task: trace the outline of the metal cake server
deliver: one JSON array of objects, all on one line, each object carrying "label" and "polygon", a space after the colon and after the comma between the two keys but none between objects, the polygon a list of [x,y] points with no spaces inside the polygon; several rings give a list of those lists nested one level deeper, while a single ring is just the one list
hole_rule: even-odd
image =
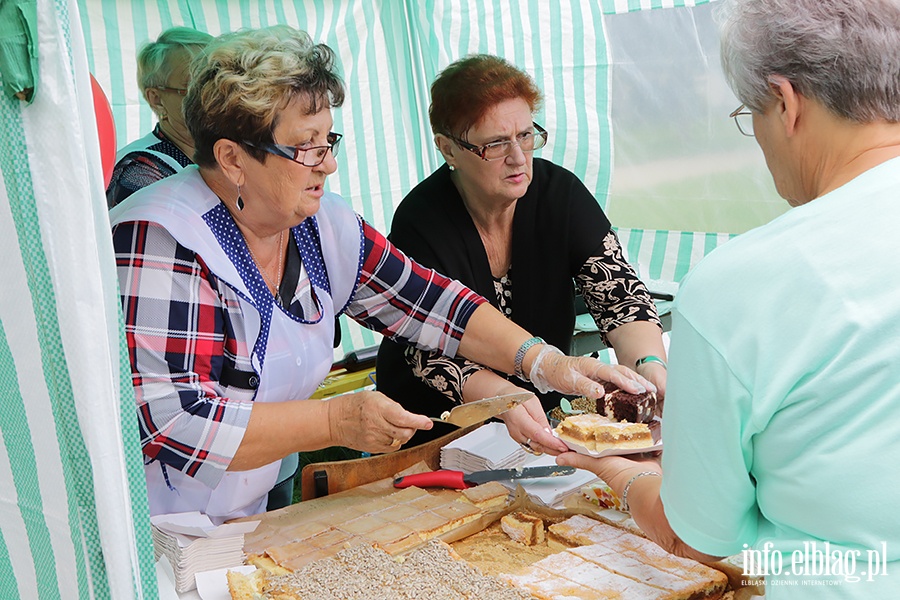
[{"label": "metal cake server", "polygon": [[440,423],[448,423],[461,428],[481,422],[504,413],[516,407],[534,396],[530,393],[515,393],[498,396],[460,405],[444,413],[440,418],[430,417],[434,421]]}]

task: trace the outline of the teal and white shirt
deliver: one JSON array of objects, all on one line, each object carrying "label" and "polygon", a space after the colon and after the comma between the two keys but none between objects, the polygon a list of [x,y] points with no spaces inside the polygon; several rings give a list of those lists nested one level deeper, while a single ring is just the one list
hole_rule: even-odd
[{"label": "teal and white shirt", "polygon": [[[900,585],[900,469],[900,234],[900,158],[871,169],[840,188],[739,237],[713,252],[685,279],[675,304],[665,413],[662,500],[672,529],[690,546],[712,555],[735,555],[747,549],[765,550],[769,560],[767,598],[895,598]],[[833,557],[845,560],[840,573],[819,573],[805,556],[824,551],[827,541]],[[774,577],[778,558],[783,563],[780,577]]]}]

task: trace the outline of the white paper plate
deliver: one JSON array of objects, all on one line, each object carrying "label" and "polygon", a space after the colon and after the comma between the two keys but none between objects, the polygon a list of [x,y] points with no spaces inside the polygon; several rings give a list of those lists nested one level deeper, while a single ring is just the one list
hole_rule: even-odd
[{"label": "white paper plate", "polygon": [[574,442],[561,438],[555,430],[552,431],[553,435],[565,443],[569,449],[578,453],[592,457],[621,456],[661,451],[663,448],[663,443],[660,437],[661,422],[658,417],[653,417],[654,426],[650,426],[651,434],[656,440],[654,444],[650,446],[638,448],[609,448],[602,451],[597,451],[589,450],[583,446]]},{"label": "white paper plate", "polygon": [[574,451],[580,454],[587,455],[592,457],[621,456],[661,451],[663,448],[663,444],[661,440],[652,446],[637,448],[609,448],[602,451],[592,451],[576,443],[561,438],[553,431],[554,436],[562,440],[568,446],[570,450]]},{"label": "white paper plate", "polygon": [[231,600],[231,595],[228,589],[227,576],[227,571],[236,571],[248,575],[257,569],[251,565],[242,565],[234,567],[201,572],[195,574],[197,586],[197,592],[202,600]]}]

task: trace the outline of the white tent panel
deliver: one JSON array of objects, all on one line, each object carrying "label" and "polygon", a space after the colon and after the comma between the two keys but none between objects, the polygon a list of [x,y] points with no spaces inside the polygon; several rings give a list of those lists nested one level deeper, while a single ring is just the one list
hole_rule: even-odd
[{"label": "white tent panel", "polygon": [[[35,101],[27,105],[5,95],[0,99],[0,120],[6,144],[0,158],[0,245],[5,259],[0,265],[0,361],[3,408],[0,424],[4,444],[3,461],[9,476],[3,478],[0,523],[4,552],[0,553],[0,590],[24,598],[155,597],[155,579],[153,573],[145,490],[129,370],[122,371],[124,342],[100,166],[99,145],[85,48],[77,4],[39,2],[36,46],[39,58]],[[31,559],[32,568],[22,567],[21,556]]]}]

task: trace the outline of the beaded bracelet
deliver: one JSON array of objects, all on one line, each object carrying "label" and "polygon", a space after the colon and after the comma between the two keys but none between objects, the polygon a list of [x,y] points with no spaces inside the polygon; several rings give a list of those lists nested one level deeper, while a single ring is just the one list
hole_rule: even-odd
[{"label": "beaded bracelet", "polygon": [[663,368],[667,370],[667,366],[666,362],[662,359],[653,355],[649,355],[644,357],[637,360],[635,364],[636,369],[643,364],[652,362],[660,364]]},{"label": "beaded bracelet", "polygon": [[533,346],[537,344],[543,344],[545,343],[543,339],[539,337],[532,337],[524,342],[517,351],[514,361],[514,373],[516,376],[524,381],[528,381],[528,380],[523,371],[523,363],[526,352]]},{"label": "beaded bracelet", "polygon": [[650,471],[644,471],[633,476],[625,485],[622,496],[622,501],[623,507],[626,512],[630,512],[630,507],[628,501],[628,497],[629,491],[633,483],[638,479],[646,476],[661,477],[661,473]]}]

